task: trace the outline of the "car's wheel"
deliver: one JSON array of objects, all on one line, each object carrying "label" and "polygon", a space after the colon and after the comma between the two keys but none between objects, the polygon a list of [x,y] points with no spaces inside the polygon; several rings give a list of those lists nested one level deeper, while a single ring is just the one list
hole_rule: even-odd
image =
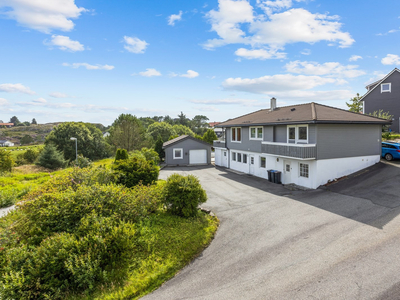
[{"label": "car's wheel", "polygon": [[391,154],[387,153],[386,155],[385,153],[385,158],[388,162],[389,161],[393,160],[393,156]]}]

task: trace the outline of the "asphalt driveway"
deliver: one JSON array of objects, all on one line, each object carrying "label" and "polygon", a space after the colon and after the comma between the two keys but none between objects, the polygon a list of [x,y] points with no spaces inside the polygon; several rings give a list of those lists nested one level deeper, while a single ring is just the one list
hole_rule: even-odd
[{"label": "asphalt driveway", "polygon": [[202,254],[176,276],[144,299],[333,299],[398,299],[400,290],[400,208],[382,205],[368,199],[346,194],[343,190],[337,191],[322,189],[310,191],[291,191],[262,179],[233,173],[224,169],[209,167],[195,168],[168,168],[161,171],[160,177],[165,178],[174,172],[197,175],[210,198],[204,206],[217,214],[221,221],[220,227],[213,242]]}]

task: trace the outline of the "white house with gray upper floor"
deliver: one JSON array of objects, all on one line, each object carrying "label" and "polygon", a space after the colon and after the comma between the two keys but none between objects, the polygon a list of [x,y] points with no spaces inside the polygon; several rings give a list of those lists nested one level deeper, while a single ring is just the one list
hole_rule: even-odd
[{"label": "white house with gray upper floor", "polygon": [[314,189],[330,181],[350,174],[372,165],[380,161],[381,149],[381,133],[382,125],[389,124],[387,120],[356,113],[315,103],[311,103],[282,107],[276,107],[276,101],[273,97],[271,101],[271,109],[264,109],[223,122],[217,125],[225,130],[225,140],[214,141],[215,155],[215,164],[263,178],[268,178],[268,170],[276,170],[281,172],[281,183],[286,184],[293,184]]}]

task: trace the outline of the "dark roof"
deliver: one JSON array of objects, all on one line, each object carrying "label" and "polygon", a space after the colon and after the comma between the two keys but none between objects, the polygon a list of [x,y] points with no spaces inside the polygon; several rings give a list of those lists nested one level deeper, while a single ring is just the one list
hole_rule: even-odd
[{"label": "dark roof", "polygon": [[203,141],[195,138],[188,135],[182,135],[178,137],[163,143],[163,148],[169,147],[170,146],[178,142],[180,142],[187,139],[191,139],[195,141],[206,145],[211,147],[211,145],[210,144]]},{"label": "dark roof", "polygon": [[385,80],[395,72],[395,71],[400,72],[400,70],[396,68],[395,68],[383,78],[382,79],[375,82],[367,86],[367,88],[373,84],[376,84],[373,88],[367,91],[367,93],[362,96],[359,100],[360,101],[364,101],[364,98],[376,88],[380,85],[379,84]]},{"label": "dark roof", "polygon": [[391,121],[358,113],[353,112],[312,102],[312,103],[303,104],[283,107],[279,107],[272,111],[269,109],[264,109],[223,122],[215,127],[249,126],[254,125],[260,125],[297,124],[320,123],[337,123],[348,124],[352,123],[365,124],[390,124]]}]

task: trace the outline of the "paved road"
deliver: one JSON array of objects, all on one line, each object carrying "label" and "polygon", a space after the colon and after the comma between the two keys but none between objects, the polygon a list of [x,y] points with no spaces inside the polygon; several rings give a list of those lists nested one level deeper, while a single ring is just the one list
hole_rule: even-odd
[{"label": "paved road", "polygon": [[367,179],[370,171],[339,182],[338,187],[308,191],[292,191],[258,178],[237,174],[213,167],[162,169],[160,176],[164,178],[175,172],[198,175],[210,199],[203,207],[212,209],[222,222],[214,240],[202,255],[160,288],[143,299],[328,299],[400,299],[400,207],[393,202],[377,201],[393,194],[400,195],[400,185],[393,185],[394,190],[382,190],[373,197],[368,193],[373,193],[378,186],[369,182],[363,186],[358,181],[358,191],[366,191],[360,198],[348,187],[361,178]]}]

